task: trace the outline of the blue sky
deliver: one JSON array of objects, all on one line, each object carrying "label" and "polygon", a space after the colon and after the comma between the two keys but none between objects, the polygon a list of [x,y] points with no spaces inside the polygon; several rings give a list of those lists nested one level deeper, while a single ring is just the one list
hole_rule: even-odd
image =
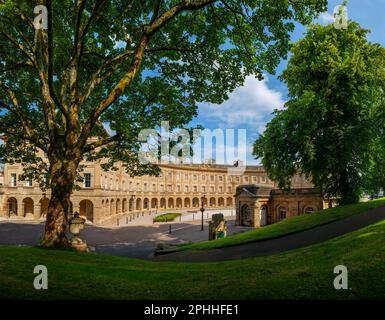
[{"label": "blue sky", "polygon": [[[260,82],[252,77],[248,78],[243,86],[235,90],[230,96],[229,100],[220,105],[201,104],[198,116],[191,124],[202,124],[205,128],[213,130],[217,128],[242,129],[247,129],[247,164],[254,164],[258,163],[251,154],[252,149],[252,145],[260,133],[264,131],[265,126],[271,118],[271,114],[274,109],[281,108],[287,97],[287,89],[284,83],[280,82],[277,78],[285,68],[287,61],[283,61],[277,69],[276,75],[271,75],[267,74],[264,81]],[[385,47],[385,0],[348,0],[348,9],[349,19],[360,23],[363,27],[371,30],[369,37],[370,41],[379,43]],[[332,22],[334,8],[342,3],[344,0],[329,0],[328,11],[320,15],[319,22],[323,24],[327,24]],[[298,24],[292,35],[292,42],[302,38],[306,28]]]}]

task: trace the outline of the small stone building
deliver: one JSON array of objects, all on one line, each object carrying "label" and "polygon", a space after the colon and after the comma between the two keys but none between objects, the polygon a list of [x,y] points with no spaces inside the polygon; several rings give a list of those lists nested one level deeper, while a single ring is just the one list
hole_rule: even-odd
[{"label": "small stone building", "polygon": [[236,223],[241,226],[260,227],[278,222],[290,217],[302,215],[322,210],[325,208],[325,202],[321,194],[312,188],[298,189],[294,189],[286,191],[253,185],[239,185],[236,190]]}]

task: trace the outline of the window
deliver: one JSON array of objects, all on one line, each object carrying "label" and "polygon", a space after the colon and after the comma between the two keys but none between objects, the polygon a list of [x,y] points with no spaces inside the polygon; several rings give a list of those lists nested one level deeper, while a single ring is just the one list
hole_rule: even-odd
[{"label": "window", "polygon": [[249,182],[249,177],[247,176],[244,177],[244,182],[247,183]]},{"label": "window", "polygon": [[131,180],[129,183],[129,191],[132,192],[133,190],[133,184]]},{"label": "window", "polygon": [[194,185],[193,187],[193,191],[196,192],[198,192],[198,186]]},{"label": "window", "polygon": [[160,191],[163,192],[164,192],[164,186],[162,183],[160,186]]},{"label": "window", "polygon": [[116,187],[116,191],[119,191],[119,181],[120,180],[116,179],[116,184],[115,185]]},{"label": "window", "polygon": [[231,193],[232,191],[232,187],[230,186],[228,186],[228,192]]},{"label": "window", "polygon": [[185,179],[186,181],[189,180],[189,175],[187,174],[185,174]]},{"label": "window", "polygon": [[172,192],[172,185],[170,184],[169,183],[167,188],[168,192]]},{"label": "window", "polygon": [[138,181],[136,184],[136,191],[138,192],[142,191],[140,189],[140,184]]},{"label": "window", "polygon": [[202,180],[205,181],[206,179],[206,175],[202,175]]},{"label": "window", "polygon": [[91,186],[91,174],[89,173],[85,173],[84,176],[84,187],[86,188],[90,188]]},{"label": "window", "polygon": [[27,177],[25,181],[25,186],[28,187],[32,187],[33,186],[32,179]]},{"label": "window", "polygon": [[177,185],[177,192],[181,192],[181,186],[179,185]]},{"label": "window", "polygon": [[223,193],[223,187],[221,186],[219,186],[219,192],[222,193]]},{"label": "window", "polygon": [[108,190],[108,178],[109,177],[105,176],[105,183],[104,181],[105,185],[105,189]]},{"label": "window", "polygon": [[211,182],[215,182],[215,176],[210,176],[210,180]]},{"label": "window", "polygon": [[180,181],[180,173],[176,173],[176,180],[179,181]]},{"label": "window", "polygon": [[156,192],[157,188],[156,190],[156,184],[153,184],[152,187],[152,191],[155,192]]},{"label": "window", "polygon": [[223,182],[223,176],[218,176],[219,182]]},{"label": "window", "polygon": [[189,186],[187,185],[185,185],[185,192],[189,192]]},{"label": "window", "polygon": [[110,190],[113,190],[113,180],[114,179],[110,178]]},{"label": "window", "polygon": [[206,191],[206,186],[202,186],[202,192],[205,193]]},{"label": "window", "polygon": [[313,207],[307,207],[305,210],[305,214],[310,214],[314,212],[315,211]]},{"label": "window", "polygon": [[282,207],[280,207],[279,210],[279,219],[282,220],[286,219],[286,208]]},{"label": "window", "polygon": [[240,177],[238,175],[236,178],[236,182],[240,183],[238,182],[240,182]]},{"label": "window", "polygon": [[261,177],[262,183],[266,183],[266,176],[263,176]]},{"label": "window", "polygon": [[214,193],[214,186],[211,186],[210,188],[210,192],[213,193]]},{"label": "window", "polygon": [[122,189],[124,193],[126,190],[126,182],[124,179],[122,182]]},{"label": "window", "polygon": [[11,182],[11,187],[16,187],[17,185],[17,177],[16,173],[12,173],[11,175],[10,184]]},{"label": "window", "polygon": [[257,181],[257,177],[255,176],[252,177],[254,183],[258,182]]},{"label": "window", "polygon": [[193,175],[193,180],[195,183],[198,179],[197,175]]},{"label": "window", "polygon": [[169,172],[168,175],[168,179],[171,180],[172,180],[172,172]]},{"label": "window", "polygon": [[148,184],[146,181],[143,185],[143,191],[146,192],[148,191]]}]

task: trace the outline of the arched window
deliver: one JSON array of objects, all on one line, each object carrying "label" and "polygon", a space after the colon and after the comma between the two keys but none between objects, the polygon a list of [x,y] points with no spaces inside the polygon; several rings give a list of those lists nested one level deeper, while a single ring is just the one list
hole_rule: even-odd
[{"label": "arched window", "polygon": [[305,214],[310,214],[314,212],[316,210],[312,207],[306,207],[305,212],[304,210]]},{"label": "arched window", "polygon": [[281,207],[278,209],[279,219],[282,220],[286,219],[286,215],[287,211],[285,207]]}]

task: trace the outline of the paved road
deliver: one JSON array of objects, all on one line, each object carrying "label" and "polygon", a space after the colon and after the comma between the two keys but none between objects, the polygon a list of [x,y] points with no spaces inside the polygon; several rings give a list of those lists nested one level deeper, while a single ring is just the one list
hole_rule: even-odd
[{"label": "paved road", "polygon": [[[128,226],[117,228],[96,227],[91,224],[87,224],[81,236],[94,251],[113,255],[137,258],[151,258],[158,243],[176,244],[180,243],[205,241],[208,237],[207,220],[205,223],[205,231],[201,231],[200,221],[172,223],[172,233],[168,234],[169,228],[169,224],[154,224],[143,226]],[[34,246],[38,244],[44,229],[44,222],[38,223],[28,223],[21,221],[7,222],[9,221],[0,221],[0,244],[17,244]],[[228,221],[228,232],[231,234],[250,230],[250,228],[240,227],[235,226],[235,221]]]},{"label": "paved road", "polygon": [[210,250],[194,250],[182,251],[154,257],[153,260],[158,261],[200,262],[205,262],[231,260],[248,258],[271,255],[277,253],[316,244],[362,228],[385,219],[385,206],[381,206],[362,214],[358,214],[338,221],[327,224],[305,231],[275,239],[268,240],[230,247]]}]

